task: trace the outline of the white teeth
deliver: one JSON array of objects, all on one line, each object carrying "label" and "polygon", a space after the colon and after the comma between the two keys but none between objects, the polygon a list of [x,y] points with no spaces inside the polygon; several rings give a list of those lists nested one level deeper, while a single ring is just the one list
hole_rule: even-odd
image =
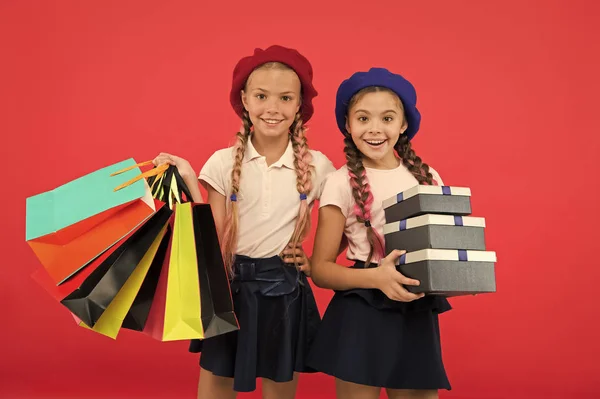
[{"label": "white teeth", "polygon": [[372,141],[366,140],[368,144],[374,145],[378,145],[383,143],[385,140],[376,141]]},{"label": "white teeth", "polygon": [[275,123],[281,122],[279,120],[265,119],[265,122],[272,124],[277,124]]}]

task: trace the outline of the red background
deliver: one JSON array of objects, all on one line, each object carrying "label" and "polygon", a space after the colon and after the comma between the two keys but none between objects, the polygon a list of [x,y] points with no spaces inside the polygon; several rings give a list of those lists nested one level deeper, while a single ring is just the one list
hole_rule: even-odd
[{"label": "red background", "polygon": [[[439,171],[447,184],[472,187],[474,215],[486,217],[488,249],[497,251],[497,294],[452,299],[454,310],[441,318],[444,358],[454,391],[441,393],[441,398],[600,398],[597,294],[600,274],[597,248],[599,152],[598,125],[598,55],[600,6],[595,1],[385,1],[351,4],[346,1],[259,2],[65,1],[0,1],[0,117],[4,168],[1,198],[4,206],[0,295],[2,318],[0,330],[0,398],[47,397],[194,397],[197,383],[197,356],[187,353],[187,343],[160,343],[126,330],[114,341],[76,327],[70,315],[29,278],[38,262],[24,240],[25,198],[55,187],[88,172],[129,157],[141,162],[164,150],[187,158],[198,171],[212,152],[230,144],[239,124],[227,101],[234,63],[257,48],[277,43],[297,48],[312,61],[319,92],[308,144],[326,153],[338,167],[343,163],[342,140],[333,118],[334,97],[338,84],[352,72],[382,65],[407,76],[416,85],[424,124],[414,143],[418,154]],[[333,380],[321,374],[301,378],[298,398],[333,397]],[[332,294],[317,288],[316,293],[322,311]],[[259,397],[257,393],[239,397]]]}]

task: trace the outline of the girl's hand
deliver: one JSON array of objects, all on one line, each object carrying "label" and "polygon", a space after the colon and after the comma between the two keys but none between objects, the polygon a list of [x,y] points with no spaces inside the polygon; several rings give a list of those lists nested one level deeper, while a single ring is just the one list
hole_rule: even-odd
[{"label": "girl's hand", "polygon": [[423,293],[417,294],[412,293],[406,290],[403,285],[409,285],[416,286],[421,285],[419,281],[405,277],[405,276],[396,270],[396,260],[407,251],[394,250],[382,260],[381,264],[376,268],[377,272],[377,287],[390,299],[403,302],[410,302],[421,298],[425,295]]},{"label": "girl's hand", "polygon": [[193,169],[188,161],[184,159],[177,156],[166,153],[160,153],[153,161],[154,166],[159,166],[166,163],[166,164],[175,165],[178,171],[181,176],[186,182],[195,180],[196,177]]},{"label": "girl's hand", "polygon": [[293,264],[298,263],[300,271],[304,272],[308,276],[310,276],[311,267],[310,262],[303,249],[301,244],[299,243],[294,249],[290,243],[282,253],[282,257],[285,263]]}]

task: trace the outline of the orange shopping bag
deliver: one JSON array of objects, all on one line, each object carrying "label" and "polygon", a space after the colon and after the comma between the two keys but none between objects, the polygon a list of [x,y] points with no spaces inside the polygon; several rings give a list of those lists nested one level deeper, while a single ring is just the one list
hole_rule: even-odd
[{"label": "orange shopping bag", "polygon": [[[114,190],[115,186],[139,177],[142,173],[132,158],[93,172],[63,185],[53,190],[27,198],[26,207],[26,240],[56,285],[62,283],[113,245],[150,217],[156,210],[150,189],[145,179],[140,179],[120,190]],[[113,175],[118,170],[129,169],[125,172]]]}]

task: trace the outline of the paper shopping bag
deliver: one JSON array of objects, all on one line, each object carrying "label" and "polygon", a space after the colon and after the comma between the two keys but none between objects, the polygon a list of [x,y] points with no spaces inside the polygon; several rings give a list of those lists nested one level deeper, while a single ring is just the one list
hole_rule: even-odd
[{"label": "paper shopping bag", "polygon": [[206,204],[193,204],[193,218],[200,289],[201,316],[205,339],[240,329],[235,312],[228,277],[222,257],[215,225],[210,205]]},{"label": "paper shopping bag", "polygon": [[122,174],[111,176],[112,172],[136,164],[130,159],[93,172],[50,191],[26,198],[26,240],[55,283],[60,284],[126,235],[155,212],[155,207],[149,187],[145,180],[139,180],[123,189],[115,191],[114,186],[139,174],[140,170],[135,167]]},{"label": "paper shopping bag", "polygon": [[166,341],[196,339],[203,339],[237,330],[239,326],[234,311],[229,282],[222,258],[212,213],[209,204],[175,203],[174,230],[170,246],[167,251],[168,255],[160,275],[150,313],[143,331],[157,340]]},{"label": "paper shopping bag", "polygon": [[126,282],[166,225],[172,213],[170,209],[162,204],[155,214],[146,222],[127,240],[110,255],[105,261],[84,280],[80,287],[60,302],[70,310],[76,315],[88,326],[92,328]]},{"label": "paper shopping bag", "polygon": [[192,212],[192,203],[175,204],[175,214],[174,229],[169,264],[169,269],[167,285],[163,341],[167,341],[197,338],[202,338],[204,334],[200,312],[200,292],[194,231]]},{"label": "paper shopping bag", "polygon": [[82,321],[79,325],[111,338],[115,339],[123,325],[125,318],[131,311],[135,300],[141,288],[149,270],[154,261],[161,246],[165,240],[168,224],[161,230],[150,247],[129,277],[121,288],[98,319],[92,328]]},{"label": "paper shopping bag", "polygon": [[[109,337],[115,339],[121,328],[125,328],[142,331],[148,314],[155,288],[148,286],[147,281],[158,281],[158,277],[165,255],[167,246],[170,241],[170,226],[166,225],[165,229],[159,235],[123,287],[100,317],[92,329],[84,323],[77,315],[70,313],[77,325]],[[68,292],[64,292],[71,282],[71,278],[64,285],[56,286],[42,267],[32,275],[33,279],[41,285],[54,297],[60,301],[77,288],[73,288]],[[111,254],[104,255],[93,262],[99,265]],[[87,276],[81,277],[77,275],[72,278],[84,281]],[[151,273],[158,274],[154,279],[150,277]],[[89,268],[95,269],[95,265],[91,264]],[[156,249],[159,239],[161,244]]]},{"label": "paper shopping bag", "polygon": [[[31,277],[55,299],[60,302],[79,288],[83,283],[100,265],[104,264],[107,259],[112,256],[114,252],[130,239],[133,234],[139,230],[142,225],[138,226],[121,239],[114,245],[105,251],[86,266],[59,285],[57,285],[47,271],[43,266],[34,271]],[[155,206],[161,207],[160,202],[155,201]]]},{"label": "paper shopping bag", "polygon": [[148,271],[132,304],[124,319],[122,328],[137,331],[143,331],[147,321],[155,295],[163,266],[167,257],[169,247],[172,235],[172,228],[171,224],[167,224],[166,232],[154,257]]},{"label": "paper shopping bag", "polygon": [[164,327],[166,302],[167,284],[173,239],[171,236],[160,273],[156,288],[146,321],[142,331],[146,334],[159,341],[164,341]]}]

